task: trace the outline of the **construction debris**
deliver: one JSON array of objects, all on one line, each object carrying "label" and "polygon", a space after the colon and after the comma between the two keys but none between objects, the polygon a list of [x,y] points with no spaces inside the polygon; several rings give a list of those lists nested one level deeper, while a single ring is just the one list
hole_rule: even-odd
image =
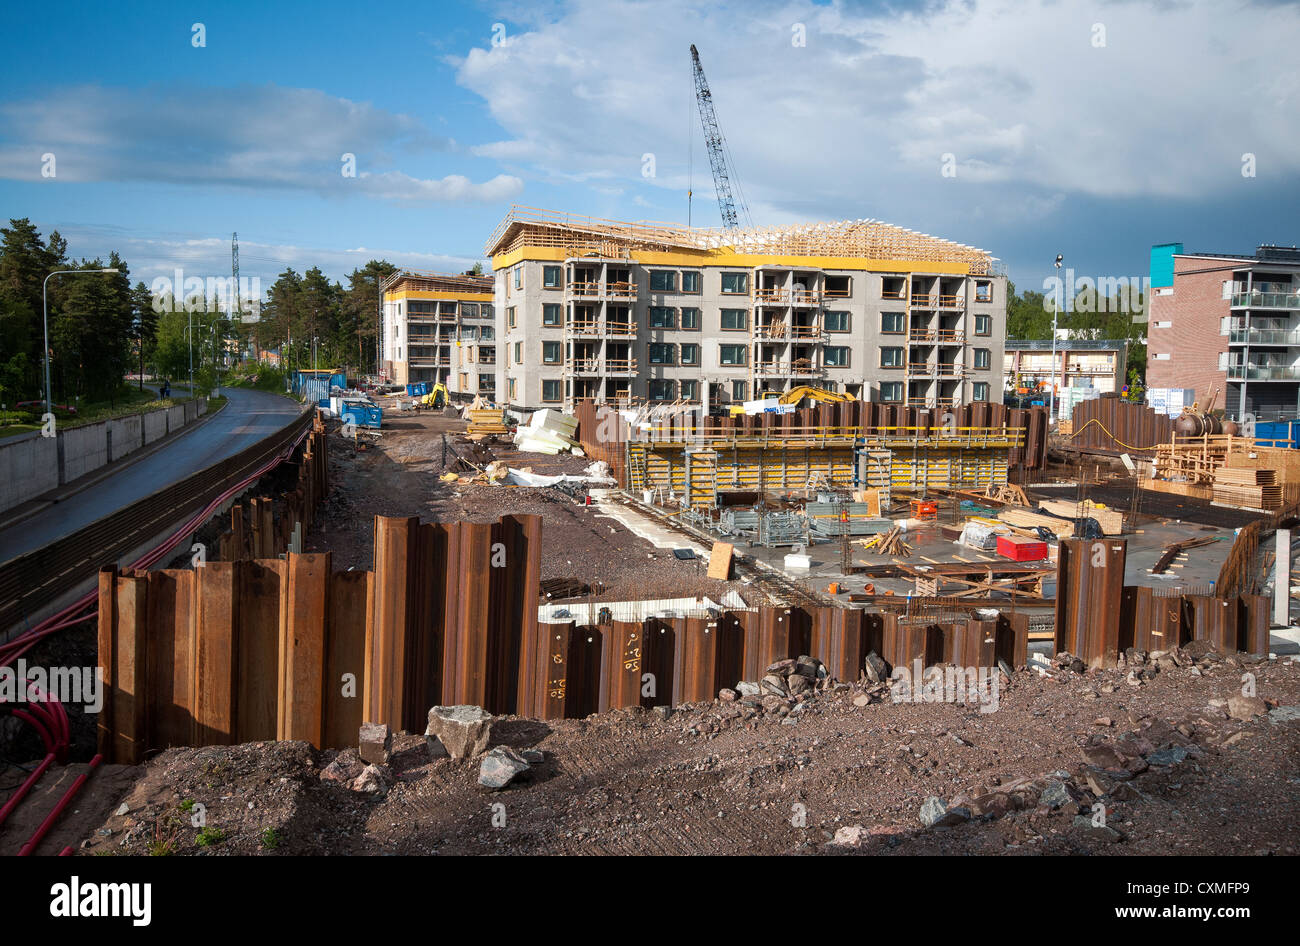
[{"label": "construction debris", "polygon": [[870,540],[862,542],[863,550],[873,550],[880,554],[896,557],[910,557],[913,549],[902,539],[903,531],[902,526],[896,525],[889,531]]},{"label": "construction debris", "polygon": [[577,425],[577,419],[571,415],[567,415],[551,409],[542,409],[534,412],[530,418],[528,426],[518,428],[513,441],[521,451],[552,455],[571,450],[578,455],[583,455],[574,437]]}]

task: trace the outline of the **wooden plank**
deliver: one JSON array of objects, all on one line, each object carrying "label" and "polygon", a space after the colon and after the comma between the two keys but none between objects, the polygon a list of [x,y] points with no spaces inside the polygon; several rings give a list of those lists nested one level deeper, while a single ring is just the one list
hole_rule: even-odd
[{"label": "wooden plank", "polygon": [[1040,508],[1055,516],[1059,516],[1072,520],[1078,517],[1086,517],[1096,519],[1104,534],[1108,536],[1120,535],[1123,531],[1123,514],[1114,510],[1099,508],[1086,502],[1081,505],[1062,500],[1048,500],[1040,503]]},{"label": "wooden plank", "polygon": [[710,554],[707,577],[720,580],[728,580],[730,576],[734,547],[731,543],[715,542]]}]

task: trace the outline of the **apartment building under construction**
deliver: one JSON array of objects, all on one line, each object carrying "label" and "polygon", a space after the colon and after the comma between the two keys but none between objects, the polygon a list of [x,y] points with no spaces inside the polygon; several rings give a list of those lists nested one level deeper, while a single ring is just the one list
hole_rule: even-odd
[{"label": "apartment building under construction", "polygon": [[870,220],[733,230],[622,222],[514,207],[495,230],[485,248],[493,263],[501,354],[499,400],[518,407],[568,406],[580,399],[692,402],[708,409],[807,384],[845,392],[861,399],[931,407],[1000,398],[1007,282],[992,256],[981,250]]},{"label": "apartment building under construction", "polygon": [[453,392],[496,399],[496,316],[493,300],[493,280],[491,276],[449,275],[400,269],[382,282],[382,321],[380,337],[380,357],[384,376],[399,384],[442,381]]}]

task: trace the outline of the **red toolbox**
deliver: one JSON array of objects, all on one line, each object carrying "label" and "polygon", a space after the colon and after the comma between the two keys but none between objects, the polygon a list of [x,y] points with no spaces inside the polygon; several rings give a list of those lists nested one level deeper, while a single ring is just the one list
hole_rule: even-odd
[{"label": "red toolbox", "polygon": [[997,538],[996,551],[998,555],[1016,561],[1024,562],[1045,560],[1048,556],[1047,542],[1018,536],[1005,536],[999,535]]}]

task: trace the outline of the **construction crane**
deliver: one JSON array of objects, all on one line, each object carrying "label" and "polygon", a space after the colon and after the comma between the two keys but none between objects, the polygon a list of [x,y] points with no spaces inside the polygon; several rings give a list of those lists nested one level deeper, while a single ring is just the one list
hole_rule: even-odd
[{"label": "construction crane", "polygon": [[[690,48],[692,60],[696,98],[717,195],[723,226],[728,229],[737,229],[740,225],[726,162],[726,144],[716,117],[710,90],[707,83],[696,46],[692,44]],[[741,209],[748,218],[748,209],[742,197],[740,203]]]}]

